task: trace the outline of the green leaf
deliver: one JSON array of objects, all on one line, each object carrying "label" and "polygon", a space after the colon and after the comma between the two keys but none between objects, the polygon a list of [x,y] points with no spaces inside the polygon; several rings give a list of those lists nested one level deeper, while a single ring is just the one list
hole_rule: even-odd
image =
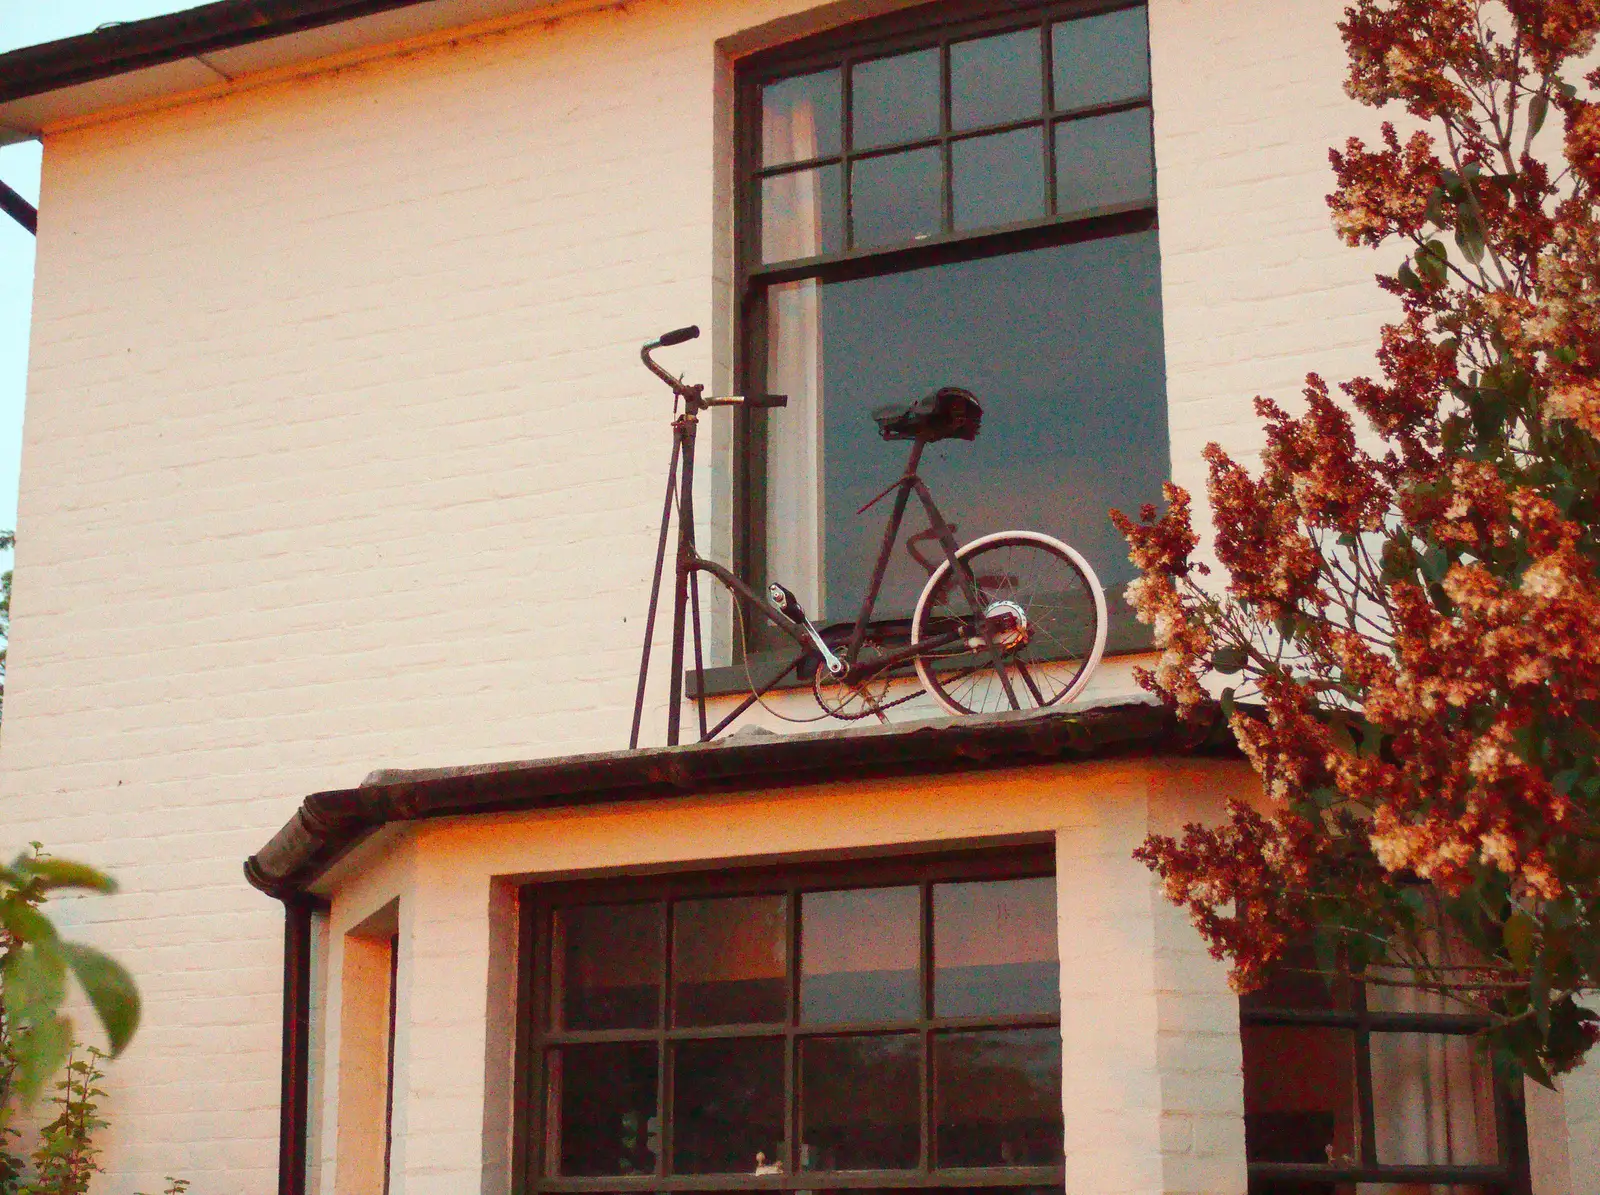
[{"label": "green leaf", "polygon": [[1409,259],[1401,263],[1397,273],[1397,281],[1405,288],[1415,292],[1422,291],[1424,287],[1422,282],[1412,268]]},{"label": "green leaf", "polygon": [[118,890],[115,881],[104,873],[88,865],[67,860],[50,857],[28,859],[19,869],[37,878],[44,889],[72,888],[84,889],[110,894]]},{"label": "green leaf", "polygon": [[94,1008],[107,1034],[113,1057],[119,1055],[130,1042],[139,1023],[141,1007],[139,994],[131,975],[120,963],[96,949],[79,943],[62,942],[60,949]]},{"label": "green leaf", "polygon": [[1442,186],[1435,186],[1430,193],[1423,219],[1437,227],[1442,227],[1444,222],[1444,211],[1445,191]]},{"label": "green leaf", "polygon": [[1455,239],[1463,254],[1468,260],[1475,264],[1481,261],[1485,252],[1485,244],[1483,230],[1471,208],[1466,205],[1459,209]]},{"label": "green leaf", "polygon": [[15,895],[0,901],[0,923],[20,943],[45,942],[57,938],[56,929],[47,917],[27,901]]},{"label": "green leaf", "polygon": [[1218,649],[1214,654],[1212,660],[1212,667],[1216,671],[1223,674],[1231,674],[1241,672],[1248,661],[1248,654],[1244,649],[1236,647],[1224,647]]},{"label": "green leaf", "polygon": [[1431,240],[1416,251],[1413,259],[1417,273],[1428,283],[1436,287],[1444,285],[1447,278],[1448,252],[1438,240]]},{"label": "green leaf", "polygon": [[1508,955],[1514,966],[1525,971],[1530,966],[1533,956],[1536,925],[1533,918],[1523,910],[1517,910],[1508,918],[1503,927],[1503,938]]},{"label": "green leaf", "polygon": [[17,1066],[12,1077],[12,1086],[20,1102],[25,1106],[33,1101],[49,1079],[59,1070],[71,1051],[72,1040],[70,1023],[56,1014],[15,1033],[12,1044]]},{"label": "green leaf", "polygon": [[1547,117],[1549,108],[1549,99],[1547,94],[1542,91],[1533,96],[1530,102],[1528,110],[1529,128],[1529,136],[1536,136],[1542,129]]},{"label": "green leaf", "polygon": [[42,1022],[59,1008],[65,996],[66,962],[53,943],[32,943],[14,952],[0,971],[4,1009],[12,1024]]}]

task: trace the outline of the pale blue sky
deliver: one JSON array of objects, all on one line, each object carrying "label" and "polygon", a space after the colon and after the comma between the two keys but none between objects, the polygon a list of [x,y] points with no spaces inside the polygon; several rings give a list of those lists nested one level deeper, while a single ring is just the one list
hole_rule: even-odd
[{"label": "pale blue sky", "polygon": [[[8,217],[0,213],[0,528],[15,528],[18,472],[26,382],[27,351],[34,262],[34,238]],[[103,24],[138,19],[198,6],[197,0],[0,0],[0,52],[88,32]],[[0,148],[0,178],[36,205],[39,200],[40,145],[31,142]]]}]

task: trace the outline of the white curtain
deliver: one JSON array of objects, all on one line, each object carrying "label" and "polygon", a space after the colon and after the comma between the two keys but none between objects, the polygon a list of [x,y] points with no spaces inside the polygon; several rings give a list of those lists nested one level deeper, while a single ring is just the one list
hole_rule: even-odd
[{"label": "white curtain", "polygon": [[[814,279],[771,286],[767,292],[767,390],[788,395],[788,407],[767,412],[767,553],[769,577],[790,586],[812,618],[824,617],[822,500],[824,477],[822,442],[820,286]],[[762,198],[763,260],[778,261],[810,256],[822,250],[821,205],[818,171],[801,171],[765,180]],[[764,112],[764,142],[774,160],[804,160],[817,156],[816,115],[811,101],[805,100],[786,108],[767,107]]]}]

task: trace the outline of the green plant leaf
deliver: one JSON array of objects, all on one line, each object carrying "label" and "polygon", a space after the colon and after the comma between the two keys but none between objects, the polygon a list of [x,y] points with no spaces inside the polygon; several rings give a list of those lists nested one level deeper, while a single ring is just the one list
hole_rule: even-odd
[{"label": "green plant leaf", "polygon": [[1517,910],[1506,921],[1503,928],[1503,938],[1507,952],[1514,966],[1521,970],[1526,970],[1529,966],[1533,956],[1536,925],[1533,918],[1523,910]]},{"label": "green plant leaf", "polygon": [[85,864],[52,857],[29,858],[19,869],[38,879],[43,889],[73,888],[89,890],[110,894],[117,890],[116,881],[97,869]]},{"label": "green plant leaf", "polygon": [[0,972],[0,981],[3,985],[3,1005],[8,1018],[14,1026],[44,1021],[59,1008],[65,996],[66,964],[55,943],[35,942],[15,951]]},{"label": "green plant leaf", "polygon": [[29,902],[13,894],[0,901],[0,924],[20,943],[51,941],[57,937],[57,931],[49,919]]},{"label": "green plant leaf", "polygon": [[1219,649],[1213,654],[1212,666],[1215,671],[1224,674],[1231,674],[1241,672],[1248,661],[1248,654],[1244,649],[1236,647],[1224,647]]},{"label": "green plant leaf", "polygon": [[60,949],[94,1008],[108,1036],[113,1057],[121,1054],[131,1040],[138,1026],[141,1010],[140,997],[132,977],[120,963],[92,947],[80,943],[62,942]]},{"label": "green plant leaf", "polygon": [[20,1103],[25,1106],[33,1101],[49,1079],[57,1073],[69,1055],[72,1043],[70,1024],[61,1016],[53,1015],[31,1025],[17,1033],[12,1040],[17,1067],[12,1076],[12,1086]]},{"label": "green plant leaf", "polygon": [[1530,136],[1536,136],[1541,130],[1547,117],[1549,108],[1549,99],[1547,94],[1542,91],[1533,96],[1529,104],[1528,113]]},{"label": "green plant leaf", "polygon": [[1464,206],[1459,209],[1455,237],[1457,245],[1468,260],[1475,264],[1481,261],[1485,252],[1484,232],[1480,223],[1470,207]]}]

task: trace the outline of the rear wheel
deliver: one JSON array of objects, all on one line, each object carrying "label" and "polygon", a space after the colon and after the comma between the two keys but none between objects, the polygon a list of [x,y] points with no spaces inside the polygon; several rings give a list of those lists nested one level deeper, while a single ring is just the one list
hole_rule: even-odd
[{"label": "rear wheel", "polygon": [[[927,647],[915,657],[915,668],[926,691],[949,713],[960,715],[1043,708],[1070,700],[1082,690],[1103,655],[1107,626],[1104,594],[1091,567],[1074,548],[1037,532],[1013,531],[984,536],[960,548],[957,555],[972,577],[978,602],[975,610],[962,578],[947,559],[932,574],[919,599],[912,621],[912,644]],[[983,633],[997,649],[1018,705],[1011,704]]]}]

